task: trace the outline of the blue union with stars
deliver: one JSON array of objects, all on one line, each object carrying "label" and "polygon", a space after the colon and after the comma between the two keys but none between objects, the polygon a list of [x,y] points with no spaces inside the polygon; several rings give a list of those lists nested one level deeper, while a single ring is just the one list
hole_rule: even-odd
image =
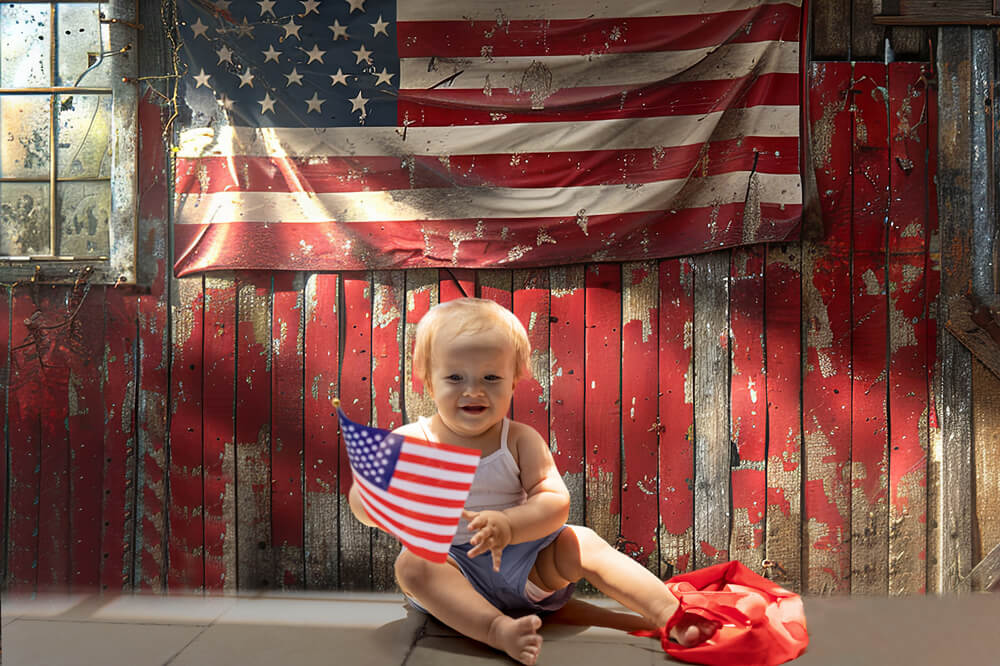
[{"label": "blue union with stars", "polygon": [[352,422],[338,409],[342,433],[347,449],[352,471],[383,490],[388,490],[398,460],[403,442],[403,437],[382,429],[366,426]]},{"label": "blue union with stars", "polygon": [[[182,92],[195,114],[207,115],[206,109],[224,112],[230,124],[255,127],[326,127],[393,126],[397,123],[396,96],[399,85],[399,63],[395,28],[396,20],[395,3],[382,0],[277,0],[197,2],[178,0],[182,64],[187,67],[182,79]],[[195,118],[191,124],[198,127],[204,119]]]}]

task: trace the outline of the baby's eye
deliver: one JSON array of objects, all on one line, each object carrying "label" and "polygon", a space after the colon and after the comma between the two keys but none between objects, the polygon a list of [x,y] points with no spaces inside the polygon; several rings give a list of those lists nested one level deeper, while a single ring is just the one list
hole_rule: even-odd
[{"label": "baby's eye", "polygon": [[488,381],[493,382],[500,381],[502,378],[499,376],[493,374],[489,374],[484,378]]},{"label": "baby's eye", "polygon": [[453,382],[457,382],[462,380],[461,376],[457,374],[452,374],[444,378],[447,380],[445,381]]}]

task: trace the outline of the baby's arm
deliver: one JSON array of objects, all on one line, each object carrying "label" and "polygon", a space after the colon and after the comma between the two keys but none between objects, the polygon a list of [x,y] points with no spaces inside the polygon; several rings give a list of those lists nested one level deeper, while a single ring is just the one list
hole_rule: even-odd
[{"label": "baby's arm", "polygon": [[517,460],[520,470],[521,480],[527,496],[525,503],[502,511],[464,512],[464,516],[469,521],[469,530],[478,530],[471,540],[474,548],[469,551],[470,558],[490,550],[493,554],[494,568],[499,569],[500,552],[509,544],[526,542],[547,536],[566,523],[569,511],[569,494],[561,477],[546,443],[534,429],[523,424],[511,423],[511,438],[513,445],[516,441]]}]

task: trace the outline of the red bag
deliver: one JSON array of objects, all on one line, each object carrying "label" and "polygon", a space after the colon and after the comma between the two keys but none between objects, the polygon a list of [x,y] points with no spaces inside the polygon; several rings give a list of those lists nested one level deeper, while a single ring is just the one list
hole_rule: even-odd
[{"label": "red bag", "polygon": [[[664,650],[672,657],[690,663],[751,666],[773,666],[797,658],[807,649],[808,640],[804,610],[800,596],[747,569],[739,561],[731,561],[673,577],[664,583],[680,601],[680,606],[662,630],[645,634],[659,636]],[[718,628],[710,638],[694,646],[684,647],[669,640],[670,629],[679,624],[685,624],[685,614],[693,614],[718,624]]]}]

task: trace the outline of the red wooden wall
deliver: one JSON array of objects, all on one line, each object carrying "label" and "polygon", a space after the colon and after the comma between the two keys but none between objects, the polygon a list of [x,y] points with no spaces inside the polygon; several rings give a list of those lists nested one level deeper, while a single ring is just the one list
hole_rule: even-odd
[{"label": "red wooden wall", "polygon": [[[349,477],[330,398],[339,395],[352,418],[391,428],[432,409],[422,386],[411,375],[414,325],[431,305],[466,293],[496,300],[520,316],[533,342],[532,377],[518,386],[513,414],[546,436],[573,497],[571,521],[587,524],[661,576],[735,557],[798,590],[814,593],[921,593],[934,578],[936,562],[928,554],[935,441],[940,439],[933,403],[939,278],[934,173],[935,104],[925,64],[815,63],[810,74],[810,149],[821,213],[805,221],[802,241],[648,262],[570,265],[534,270],[373,271],[320,274],[221,273],[182,279],[169,278],[166,235],[167,199],[159,108],[147,103],[142,109],[141,242],[156,261],[154,288],[141,296],[107,287],[7,286],[0,301],[5,398],[3,570],[7,591],[106,589],[391,589],[396,543],[352,520],[346,500]],[[980,505],[977,515],[986,520],[998,507]]]}]

